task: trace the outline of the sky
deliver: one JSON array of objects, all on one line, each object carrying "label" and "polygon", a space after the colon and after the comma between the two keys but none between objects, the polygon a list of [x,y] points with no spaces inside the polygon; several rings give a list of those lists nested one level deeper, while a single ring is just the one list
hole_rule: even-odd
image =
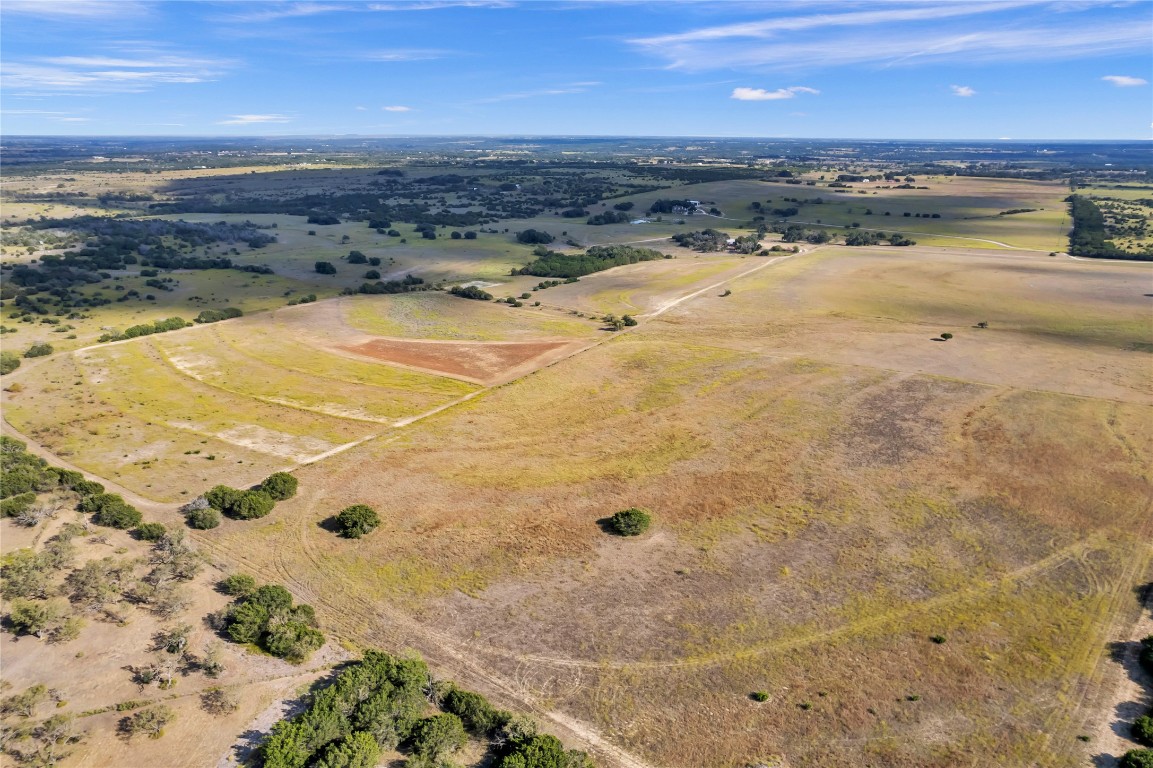
[{"label": "sky", "polygon": [[852,3],[815,0],[731,0],[642,2],[627,0],[310,0],[301,2],[180,0],[4,0],[0,5],[0,132],[6,135],[268,136],[273,135],[591,135],[921,139],[1150,139],[1153,131],[1153,0],[873,0]]}]

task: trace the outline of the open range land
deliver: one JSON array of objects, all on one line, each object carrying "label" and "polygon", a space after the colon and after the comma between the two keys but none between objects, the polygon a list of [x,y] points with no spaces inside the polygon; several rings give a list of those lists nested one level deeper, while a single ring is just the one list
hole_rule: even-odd
[{"label": "open range land", "polygon": [[[666,199],[703,201],[701,213],[648,214],[648,223],[596,225],[546,209],[481,225],[478,238],[393,236],[352,216],[319,226],[294,213],[159,212],[111,208],[134,219],[253,223],[277,240],[234,254],[238,265],[268,265],[273,273],[176,267],[159,273],[179,283],[155,297],[80,308],[65,340],[13,296],[4,298],[5,351],[48,339],[55,349],[3,376],[4,431],[55,465],[98,481],[170,531],[184,530],[183,506],[217,484],[248,489],[275,472],[292,472],[300,489],[267,514],[188,531],[182,543],[201,559],[170,612],[129,583],[186,556],[87,522],[58,489],[56,513],[30,526],[1,522],[9,583],[21,552],[47,552],[64,530],[73,565],[117,562],[124,591],[85,602],[72,575],[27,594],[5,591],[6,613],[23,601],[64,601],[83,623],[72,632],[5,633],[0,641],[8,696],[41,684],[88,731],[64,765],[228,765],[244,758],[314,681],[364,648],[420,652],[438,678],[450,678],[512,711],[536,715],[543,728],[607,766],[1103,766],[1131,746],[1125,721],[1141,694],[1134,647],[1149,619],[1139,590],[1153,579],[1153,273],[1145,262],[1070,257],[1066,182],[919,174],[916,190],[871,183],[828,189],[837,168],[796,168],[809,187],[774,177],[673,181],[615,170],[597,178],[639,215]],[[300,665],[222,638],[201,618],[229,605],[215,584],[235,573],[287,587],[294,601],[311,605],[328,642]],[[76,188],[111,184],[157,196],[280,200],[379,182],[375,166],[327,171],[165,172],[164,178],[74,173]],[[572,282],[514,272],[541,255],[514,235],[532,227],[557,235],[554,256],[612,244],[656,249],[666,256],[591,272]],[[150,641],[176,623],[190,626],[184,641],[201,661],[171,674],[174,688],[125,670],[148,662]],[[244,316],[100,343],[107,330],[231,305]],[[126,737],[121,719],[152,704],[174,713],[163,741]],[[362,539],[336,536],[333,515],[356,504],[374,508],[380,526]],[[37,184],[56,187],[53,175],[30,175],[13,217],[65,217],[64,205],[30,201]],[[606,517],[632,506],[652,511],[653,525],[640,537],[610,536]],[[538,183],[524,173],[482,168],[458,190],[460,208],[477,187]],[[712,227],[755,244],[699,251],[668,239]],[[138,263],[75,290],[85,297],[146,285]],[[357,291],[370,264],[350,265],[350,250],[378,260],[377,277],[397,292]],[[916,244],[844,244],[853,232],[899,230]],[[473,301],[440,289],[471,284],[505,301]],[[485,741],[475,736],[458,759],[485,765]],[[44,252],[20,247],[4,263],[29,265]],[[235,248],[224,240],[193,247],[205,259]],[[415,179],[438,177],[445,169],[405,169]],[[224,671],[204,673],[211,647]],[[336,275],[318,274],[316,261],[335,263]]]}]

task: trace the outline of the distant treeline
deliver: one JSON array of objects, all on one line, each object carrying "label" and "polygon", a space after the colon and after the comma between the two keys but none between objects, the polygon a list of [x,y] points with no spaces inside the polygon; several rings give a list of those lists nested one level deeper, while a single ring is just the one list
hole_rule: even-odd
[{"label": "distant treeline", "polygon": [[572,254],[555,252],[540,246],[534,250],[535,260],[519,270],[513,270],[513,274],[560,278],[578,277],[618,266],[644,261],[673,258],[658,251],[622,245],[593,246],[585,252]]},{"label": "distant treeline", "polygon": [[1079,195],[1072,195],[1065,199],[1070,205],[1070,214],[1073,221],[1073,227],[1069,236],[1069,253],[1076,256],[1145,261],[1153,261],[1153,252],[1133,253],[1118,248],[1113,242],[1106,239],[1105,217],[1094,201]]}]

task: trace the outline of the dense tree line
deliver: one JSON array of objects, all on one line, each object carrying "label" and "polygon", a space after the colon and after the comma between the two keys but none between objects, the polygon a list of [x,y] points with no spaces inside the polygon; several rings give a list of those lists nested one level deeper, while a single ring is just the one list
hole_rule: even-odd
[{"label": "dense tree line", "polygon": [[531,275],[544,277],[565,278],[578,277],[622,265],[652,260],[672,258],[658,251],[624,245],[612,245],[610,246],[595,246],[582,253],[559,253],[539,247],[534,251],[535,259],[523,268],[514,271],[514,274]]},{"label": "dense tree line", "polygon": [[152,323],[142,324],[128,327],[122,332],[110,332],[101,335],[97,341],[102,342],[118,341],[181,329],[194,324],[179,317],[173,317],[163,320],[158,320]]},{"label": "dense tree line", "polygon": [[631,217],[624,212],[611,210],[596,214],[588,218],[586,223],[590,225],[605,225],[630,222]]},{"label": "dense tree line", "polygon": [[[468,735],[487,741],[494,768],[593,768],[586,753],[566,749],[556,737],[539,733],[534,721],[493,707],[483,696],[447,683],[433,683],[428,667],[419,657],[396,657],[380,651],[367,651],[362,660],[345,666],[328,685],[311,693],[305,711],[276,724],[257,754],[263,768],[370,768],[376,765],[383,751],[401,748],[413,755],[407,764],[420,768],[450,764],[446,760],[466,743]],[[430,701],[442,711],[426,715]]]},{"label": "dense tree line", "polygon": [[1077,256],[1147,261],[1153,261],[1153,252],[1132,253],[1119,248],[1111,241],[1106,239],[1106,225],[1105,218],[1101,210],[1092,200],[1080,195],[1071,195],[1066,199],[1070,206],[1070,214],[1073,221],[1073,227],[1069,236],[1069,253]]},{"label": "dense tree line", "polygon": [[230,307],[224,307],[226,308],[205,310],[201,311],[194,320],[196,323],[205,324],[243,316],[243,311],[238,308]]},{"label": "dense tree line", "polygon": [[708,252],[725,250],[728,240],[732,238],[729,233],[710,228],[700,231],[674,234],[671,239],[680,246],[701,252]]},{"label": "dense tree line", "polygon": [[649,208],[649,214],[655,214],[685,212],[690,211],[695,209],[695,205],[687,199],[658,199],[651,204]]},{"label": "dense tree line", "polygon": [[476,286],[469,286],[454,286],[448,290],[450,294],[464,298],[485,301],[492,301],[493,295],[485,291]]}]

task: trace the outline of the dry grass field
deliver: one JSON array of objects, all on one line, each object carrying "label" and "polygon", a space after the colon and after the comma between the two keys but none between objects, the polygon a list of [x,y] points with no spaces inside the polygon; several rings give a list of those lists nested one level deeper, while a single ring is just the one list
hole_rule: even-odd
[{"label": "dry grass field", "polygon": [[[1107,650],[1139,617],[1134,588],[1153,579],[1153,381],[1153,278],[1148,265],[1076,261],[1060,255],[1061,185],[940,176],[922,180],[931,190],[855,190],[822,204],[823,223],[851,223],[863,209],[950,213],[913,222],[931,234],[912,248],[823,247],[781,259],[697,254],[661,245],[676,258],[620,267],[533,294],[537,278],[507,276],[508,264],[524,263],[524,247],[372,243],[371,229],[340,224],[320,239],[282,222],[277,280],[313,281],[311,261],[352,248],[395,258],[397,272],[494,282],[494,295],[532,293],[521,309],[432,293],[336,298],[46,358],[5,377],[4,421],[60,458],[145,497],[148,516],[178,525],[177,504],[220,482],[244,488],[277,469],[294,468],[301,491],[267,517],[194,534],[213,562],[288,586],[298,601],[314,604],[326,633],[353,647],[417,648],[436,669],[512,709],[534,711],[569,742],[597,753],[604,765],[739,768],[748,765],[917,767],[1110,765],[1096,735],[1113,725],[1117,669]],[[290,687],[269,678],[246,694],[243,712],[209,739],[191,711],[158,747],[177,744],[211,764],[250,720]],[[691,188],[733,218],[749,219],[749,201],[816,194],[808,186],[726,181]],[[338,539],[329,518],[351,503],[373,505],[384,525],[363,540]],[[609,535],[602,519],[633,505],[651,509],[656,523],[637,539]],[[614,335],[589,315],[634,313],[641,325]],[[126,755],[111,739],[74,764],[112,763]],[[568,222],[572,235],[625,238],[633,225],[598,228]],[[4,521],[5,551],[25,545]],[[1045,208],[1033,214],[996,215],[1017,207]],[[695,217],[685,228],[727,223]]]}]

